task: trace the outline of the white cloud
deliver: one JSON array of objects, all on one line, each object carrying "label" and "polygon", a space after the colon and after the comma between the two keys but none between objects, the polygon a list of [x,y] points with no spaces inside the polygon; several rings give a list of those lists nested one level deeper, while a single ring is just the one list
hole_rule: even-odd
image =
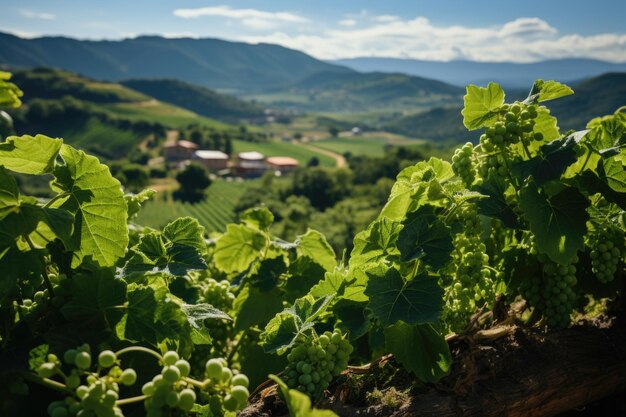
[{"label": "white cloud", "polygon": [[28,31],[24,31],[19,29],[7,28],[2,28],[2,32],[8,33],[15,36],[22,38],[29,39],[35,38],[40,36],[40,34],[38,33]]},{"label": "white cloud", "polygon": [[626,61],[626,33],[610,33],[594,35],[559,35],[557,30],[544,20],[534,17],[526,17],[488,27],[471,27],[458,25],[444,26],[435,25],[424,17],[405,19],[385,17],[378,16],[368,25],[356,27],[342,27],[295,34],[279,31],[261,36],[242,36],[241,40],[255,43],[260,42],[276,43],[292,48],[302,50],[318,58],[329,59],[369,56],[439,60],[468,59],[478,61],[499,61],[524,62],[571,57],[583,57],[622,62]]},{"label": "white cloud", "polygon": [[274,29],[284,24],[303,23],[308,22],[308,19],[296,14],[288,12],[271,12],[254,9],[234,9],[229,6],[223,5],[221,6],[207,7],[188,9],[176,9],[173,13],[175,16],[187,19],[191,19],[208,16],[229,18],[239,20],[243,25],[256,30],[267,30]]},{"label": "white cloud", "polygon": [[393,15],[378,15],[380,16],[376,16],[372,19],[378,22],[390,22],[399,20],[401,19],[397,16]]},{"label": "white cloud", "polygon": [[49,13],[41,12],[37,12],[32,10],[26,9],[20,9],[19,12],[21,16],[31,19],[49,20],[53,20],[56,19],[56,15]]},{"label": "white cloud", "polygon": [[348,27],[352,27],[356,25],[357,23],[357,21],[353,19],[345,19],[341,20],[337,23],[341,26]]}]

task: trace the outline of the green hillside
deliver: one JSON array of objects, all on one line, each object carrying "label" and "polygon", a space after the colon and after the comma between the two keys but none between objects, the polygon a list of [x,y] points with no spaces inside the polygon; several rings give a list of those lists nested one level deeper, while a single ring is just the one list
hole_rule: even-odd
[{"label": "green hillside", "polygon": [[360,73],[340,74],[329,72],[325,72],[310,76],[288,89],[254,96],[257,100],[267,102],[278,107],[328,112],[359,112],[377,110],[410,109],[455,103],[463,96],[463,89],[437,81],[418,77],[400,74],[370,73]]},{"label": "green hillside", "polygon": [[263,107],[257,104],[241,100],[234,97],[218,93],[210,89],[176,80],[168,79],[154,80],[136,79],[121,82],[123,85],[143,93],[163,102],[170,103],[207,117],[229,121],[235,121],[239,119],[263,116]]},{"label": "green hillside", "polygon": [[282,86],[296,82],[313,74],[324,71],[332,71],[340,73],[354,73],[349,69],[320,61],[298,51],[275,45],[265,44],[251,44],[213,39],[169,39],[157,36],[144,36],[118,41],[102,41],[80,40],[61,37],[46,37],[26,39],[0,32],[0,63],[11,66],[29,68],[42,66],[66,69],[97,79],[117,81],[134,78],[172,78],[207,87],[234,90],[257,90]]},{"label": "green hillside", "polygon": [[79,100],[97,103],[141,102],[151,99],[145,95],[119,84],[94,81],[70,72],[47,68],[36,68],[29,71],[18,71],[13,74],[13,80],[24,92],[24,98],[28,100],[33,98],[50,99],[59,99],[65,96],[71,96]]},{"label": "green hillside", "polygon": [[313,142],[315,146],[324,149],[341,154],[349,152],[353,155],[361,155],[373,157],[382,157],[388,147],[399,146],[416,146],[423,145],[424,141],[412,139],[384,132],[368,132],[360,136],[348,137],[345,136],[325,139]]}]

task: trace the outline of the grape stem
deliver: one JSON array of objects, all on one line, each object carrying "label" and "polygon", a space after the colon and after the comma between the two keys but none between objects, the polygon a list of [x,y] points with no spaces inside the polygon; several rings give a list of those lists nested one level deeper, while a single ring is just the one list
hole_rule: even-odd
[{"label": "grape stem", "polygon": [[120,406],[144,401],[150,397],[146,395],[142,395],[140,396],[131,397],[119,400],[116,401],[116,406]]},{"label": "grape stem", "polygon": [[190,384],[196,386],[196,387],[201,389],[204,387],[204,383],[202,382],[189,377],[184,377],[184,380]]},{"label": "grape stem", "polygon": [[114,354],[114,355],[119,356],[126,353],[133,352],[141,352],[149,354],[155,357],[156,357],[161,363],[163,359],[162,356],[158,353],[150,349],[140,346],[132,346],[121,349]]},{"label": "grape stem", "polygon": [[65,385],[57,381],[47,378],[43,378],[31,373],[26,372],[22,374],[23,378],[25,379],[56,390],[68,393],[71,395],[74,395],[74,392]]}]

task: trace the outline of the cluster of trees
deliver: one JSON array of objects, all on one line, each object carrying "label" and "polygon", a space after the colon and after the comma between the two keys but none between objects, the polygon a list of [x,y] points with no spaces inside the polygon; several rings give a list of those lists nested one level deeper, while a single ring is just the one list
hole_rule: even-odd
[{"label": "cluster of trees", "polygon": [[361,230],[375,218],[386,201],[396,176],[400,170],[425,158],[425,153],[417,150],[399,147],[394,147],[387,150],[384,156],[379,158],[346,155],[351,169],[314,166],[301,167],[293,175],[285,178],[277,178],[270,174],[263,177],[259,187],[251,189],[242,196],[234,210],[239,213],[260,204],[267,206],[276,217],[272,232],[287,240],[293,240],[295,236],[306,232],[306,228],[311,225],[324,234],[337,253],[352,249],[352,241],[356,232]]}]

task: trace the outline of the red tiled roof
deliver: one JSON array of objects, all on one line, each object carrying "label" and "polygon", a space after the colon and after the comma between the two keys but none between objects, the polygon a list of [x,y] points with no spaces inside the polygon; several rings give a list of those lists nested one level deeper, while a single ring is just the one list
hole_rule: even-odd
[{"label": "red tiled roof", "polygon": [[290,157],[278,156],[274,156],[272,157],[268,157],[266,160],[267,163],[272,165],[281,166],[295,166],[299,165],[299,162],[295,159]]}]

